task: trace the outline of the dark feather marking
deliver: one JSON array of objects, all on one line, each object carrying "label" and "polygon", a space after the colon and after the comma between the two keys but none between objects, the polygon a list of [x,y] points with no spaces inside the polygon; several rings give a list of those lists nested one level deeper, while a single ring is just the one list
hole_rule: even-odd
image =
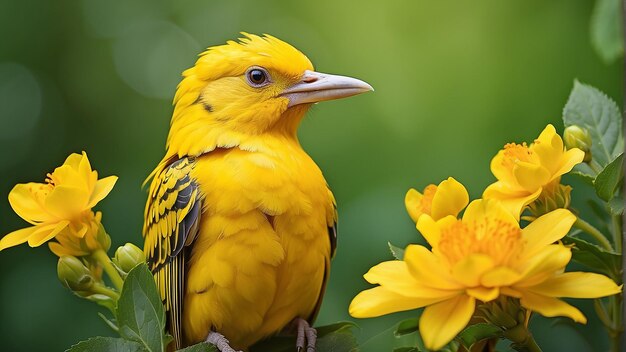
[{"label": "dark feather marking", "polygon": [[212,113],[214,111],[212,105],[209,104],[205,102],[202,102],[202,104],[204,108],[207,112]]},{"label": "dark feather marking", "polygon": [[264,215],[266,218],[268,222],[272,228],[273,229],[275,230],[274,221],[274,219],[275,217],[271,215],[265,214]]},{"label": "dark feather marking", "polygon": [[[181,326],[185,280],[185,262],[188,255],[188,249],[196,237],[201,209],[201,202],[198,198],[198,184],[191,178],[190,173],[194,166],[194,158],[186,157],[173,162],[155,175],[146,212],[146,223],[144,227],[144,236],[153,236],[145,243],[152,243],[153,247],[145,250],[149,253],[154,253],[147,258],[152,270],[160,285],[165,285],[165,294],[162,298],[168,308],[168,319],[167,325],[169,332],[175,337],[174,346],[180,348],[182,339]],[[186,208],[186,213],[182,219],[178,218]],[[177,180],[172,184],[173,179]]]},{"label": "dark feather marking", "polygon": [[212,113],[214,110],[212,106],[212,105],[205,101],[203,99],[202,95],[199,95],[197,99],[195,100],[193,104],[202,104],[203,107],[207,112]]}]

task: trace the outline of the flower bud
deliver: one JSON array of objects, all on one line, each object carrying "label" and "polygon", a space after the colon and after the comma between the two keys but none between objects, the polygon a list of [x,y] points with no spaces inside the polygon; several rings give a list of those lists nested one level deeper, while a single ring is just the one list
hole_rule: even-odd
[{"label": "flower bud", "polygon": [[125,245],[120,247],[116,250],[115,255],[113,259],[114,264],[120,269],[126,273],[127,273],[139,263],[144,263],[146,259],[143,251],[132,243],[126,243]]},{"label": "flower bud", "polygon": [[64,285],[74,291],[88,291],[94,284],[94,279],[89,269],[84,265],[82,261],[72,256],[63,256],[59,258],[57,268],[58,278]]},{"label": "flower bud", "polygon": [[567,149],[577,148],[585,152],[585,156],[583,160],[585,162],[591,161],[592,156],[591,152],[592,140],[590,135],[588,131],[576,125],[573,125],[565,128],[563,137],[565,145]]},{"label": "flower bud", "polygon": [[518,299],[516,299],[504,296],[500,296],[499,298],[490,302],[482,304],[477,307],[478,311],[483,318],[489,323],[504,329],[511,329],[521,324],[524,324],[524,318],[525,311],[521,306]]},{"label": "flower bud", "polygon": [[571,186],[558,183],[554,183],[547,186],[536,200],[529,204],[529,209],[534,217],[539,217],[554,210],[563,208],[568,210],[571,200]]},{"label": "flower bud", "polygon": [[[110,237],[105,230],[103,225],[98,221],[97,226],[97,230],[95,238],[98,243],[100,248],[107,252],[110,247],[111,243],[111,239]],[[100,212],[96,213],[101,217]]]}]

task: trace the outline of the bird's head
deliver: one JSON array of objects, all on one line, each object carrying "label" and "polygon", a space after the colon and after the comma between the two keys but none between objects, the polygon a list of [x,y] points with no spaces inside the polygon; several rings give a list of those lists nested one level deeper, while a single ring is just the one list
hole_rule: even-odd
[{"label": "bird's head", "polygon": [[175,105],[168,142],[168,156],[199,155],[217,148],[228,148],[238,146],[244,149],[254,149],[258,147],[257,141],[267,134],[279,134],[295,138],[298,124],[312,103],[355,95],[373,89],[368,83],[352,78],[315,72],[312,64],[306,56],[290,45],[270,35],[259,36],[243,33],[245,38],[210,48],[201,55],[194,66],[183,73],[183,79],[179,85],[174,100]]}]

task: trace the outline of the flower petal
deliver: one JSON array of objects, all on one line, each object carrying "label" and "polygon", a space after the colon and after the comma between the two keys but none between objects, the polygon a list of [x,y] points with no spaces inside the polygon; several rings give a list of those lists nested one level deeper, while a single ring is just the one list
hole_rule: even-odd
[{"label": "flower petal", "polygon": [[77,169],[83,178],[88,179],[92,171],[91,165],[89,160],[85,151],[81,152],[81,156]]},{"label": "flower petal", "polygon": [[532,257],[527,259],[523,262],[523,266],[519,268],[522,273],[522,278],[513,285],[516,287],[527,287],[534,286],[547,279],[559,271],[562,271],[569,262],[571,258],[571,249],[561,244],[556,244],[554,245],[550,245],[539,251]]},{"label": "flower petal", "polygon": [[562,163],[560,167],[553,176],[553,179],[569,172],[573,169],[574,166],[582,162],[584,158],[585,154],[583,151],[577,148],[573,148],[566,151],[562,157]]},{"label": "flower petal", "polygon": [[55,242],[48,242],[49,249],[56,255],[59,257],[68,255],[71,256],[77,256],[75,257],[82,256],[90,254],[88,253],[90,252],[77,250],[74,248],[65,247],[59,243]]},{"label": "flower petal", "polygon": [[466,289],[466,293],[471,296],[483,302],[488,302],[496,299],[499,295],[500,290],[496,287],[486,288],[488,287],[475,287]]},{"label": "flower petal", "polygon": [[525,206],[537,199],[541,193],[542,189],[540,188],[533,193],[525,192],[527,191],[510,189],[509,186],[501,182],[495,182],[487,187],[483,193],[483,199],[496,199],[517,219],[518,219]]},{"label": "flower petal", "polygon": [[454,280],[446,268],[447,266],[439,260],[439,258],[430,251],[424,247],[419,245],[410,245],[406,248],[404,260],[410,272],[417,282],[429,287],[442,290],[456,290],[461,289],[464,287]]},{"label": "flower petal", "polygon": [[562,138],[557,134],[553,125],[549,124],[544,129],[539,136],[530,147],[529,149],[538,156],[541,164],[548,169],[552,176],[561,163],[561,159],[564,149]]},{"label": "flower petal", "polygon": [[47,212],[37,198],[37,192],[42,192],[40,195],[43,197],[43,188],[49,186],[41,183],[27,183],[25,184],[17,184],[10,192],[8,198],[11,206],[17,215],[23,219],[33,224],[40,222],[46,222],[54,219],[52,215]]},{"label": "flower petal", "polygon": [[411,274],[408,269],[407,264],[403,261],[387,261],[379,264],[371,268],[363,277],[370,283],[375,284],[379,284],[386,289],[407,297],[424,298],[438,298],[445,299],[458,293],[456,292],[437,289],[426,286],[422,283],[418,282]]},{"label": "flower petal", "polygon": [[468,287],[475,287],[479,285],[482,275],[494,267],[494,261],[490,256],[483,254],[476,253],[474,254],[470,254],[456,263],[452,269],[452,275],[456,281],[457,281]]},{"label": "flower petal", "polygon": [[558,297],[585,298],[596,298],[608,296],[620,293],[622,289],[615,282],[606,276],[594,273],[578,272],[569,272],[556,275],[543,282],[527,289],[537,294],[545,296]]},{"label": "flower petal", "polygon": [[454,298],[426,307],[419,321],[419,330],[425,345],[430,350],[438,350],[452,340],[462,329],[466,327],[472,316],[475,308],[475,298],[462,294]]},{"label": "flower petal", "polygon": [[463,215],[463,223],[482,223],[487,219],[498,219],[500,222],[512,225],[516,227],[519,227],[518,223],[515,217],[504,207],[502,203],[491,199],[478,199],[471,202],[466,209]]},{"label": "flower petal", "polygon": [[76,170],[78,171],[81,160],[86,156],[85,152],[81,153],[82,154],[74,153],[70,154],[65,160],[63,165],[67,165]]},{"label": "flower petal", "polygon": [[349,314],[356,318],[362,318],[375,317],[396,312],[419,308],[442,300],[440,299],[421,299],[413,297],[407,297],[393,292],[379,286],[374,288],[362,291],[353,299],[349,307]]},{"label": "flower petal", "polygon": [[441,236],[441,232],[440,227],[434,219],[428,214],[424,214],[424,216],[420,216],[417,222],[416,227],[429,244],[434,247],[438,244]]},{"label": "flower petal", "polygon": [[438,186],[432,201],[431,212],[433,219],[438,220],[449,215],[456,217],[461,210],[467,206],[469,199],[468,192],[464,186],[453,178],[449,177],[448,179],[441,182]]},{"label": "flower petal", "polygon": [[493,269],[489,271],[482,276],[480,280],[480,284],[487,287],[491,287],[508,286],[513,284],[518,281],[521,277],[521,275],[515,271],[507,267],[500,266]]},{"label": "flower petal", "polygon": [[36,247],[55,237],[58,233],[68,226],[69,222],[70,221],[64,220],[52,225],[43,226],[29,237],[28,242],[29,246]]},{"label": "flower petal", "polygon": [[500,292],[503,296],[504,295],[516,298],[520,298],[522,297],[522,293],[520,291],[513,289],[509,287],[502,287],[500,288]]},{"label": "flower petal", "polygon": [[4,236],[0,241],[0,251],[5,249],[11,247],[21,244],[27,241],[30,236],[37,230],[42,226],[33,226],[17,230],[10,233]]},{"label": "flower petal", "polygon": [[110,176],[105,178],[101,179],[96,182],[88,204],[87,203],[87,208],[93,208],[96,204],[107,196],[114,186],[119,177],[115,176]]},{"label": "flower petal", "polygon": [[50,177],[54,183],[55,187],[65,185],[69,185],[75,187],[81,188],[88,192],[89,188],[88,184],[88,180],[81,175],[78,170],[69,165],[65,164],[61,166],[56,168],[50,176]]},{"label": "flower petal", "polygon": [[569,210],[563,209],[557,209],[538,218],[532,222],[522,230],[522,235],[526,242],[522,256],[524,258],[529,258],[533,256],[540,250],[546,246],[558,241],[566,235],[577,218]]},{"label": "flower petal", "polygon": [[398,260],[388,261],[380,263],[371,268],[363,277],[371,284],[386,284],[396,282],[403,282],[405,285],[407,281],[414,281],[414,278],[410,274],[404,261]]},{"label": "flower petal", "polygon": [[525,291],[520,299],[521,305],[531,310],[539,313],[546,317],[564,316],[569,317],[575,321],[583,324],[587,321],[585,316],[576,308],[559,299],[540,295]]},{"label": "flower petal", "polygon": [[504,162],[505,158],[505,149],[501,149],[492,159],[490,163],[490,168],[494,176],[500,181],[505,181],[510,179],[512,175],[511,174],[511,170],[507,167],[506,167]]},{"label": "flower petal", "polygon": [[532,163],[518,161],[513,168],[513,172],[518,183],[529,193],[534,193],[544,185],[549,182],[551,175],[547,169],[544,166]]},{"label": "flower petal", "polygon": [[57,185],[50,194],[46,197],[45,202],[46,209],[47,209],[56,216],[61,219],[69,219],[86,209],[89,195],[84,188],[71,185]]},{"label": "flower petal", "polygon": [[411,218],[414,222],[417,222],[419,218],[423,213],[420,211],[421,207],[421,202],[423,195],[415,189],[411,188],[407,193],[405,197],[405,206],[408,213]]}]

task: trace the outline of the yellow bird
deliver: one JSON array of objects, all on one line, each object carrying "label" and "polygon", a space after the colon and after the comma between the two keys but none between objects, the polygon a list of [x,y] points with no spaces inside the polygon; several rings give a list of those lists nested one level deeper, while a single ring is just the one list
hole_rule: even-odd
[{"label": "yellow bird", "polygon": [[259,36],[242,33],[246,37],[210,48],[200,56],[194,67],[186,70],[177,89],[165,156],[148,178],[152,179],[145,211],[144,248],[167,311],[169,332],[174,336],[173,347],[178,348],[206,340],[224,351],[245,350],[257,341],[282,331],[296,331],[297,350],[314,351],[316,334],[311,325],[319,310],[329,274],[330,261],[336,246],[336,203],[320,169],[298,143],[297,129],[307,110],[316,102],[346,97],[373,90],[369,84],[353,78],[315,72],[308,58],[289,44],[269,35]]}]

